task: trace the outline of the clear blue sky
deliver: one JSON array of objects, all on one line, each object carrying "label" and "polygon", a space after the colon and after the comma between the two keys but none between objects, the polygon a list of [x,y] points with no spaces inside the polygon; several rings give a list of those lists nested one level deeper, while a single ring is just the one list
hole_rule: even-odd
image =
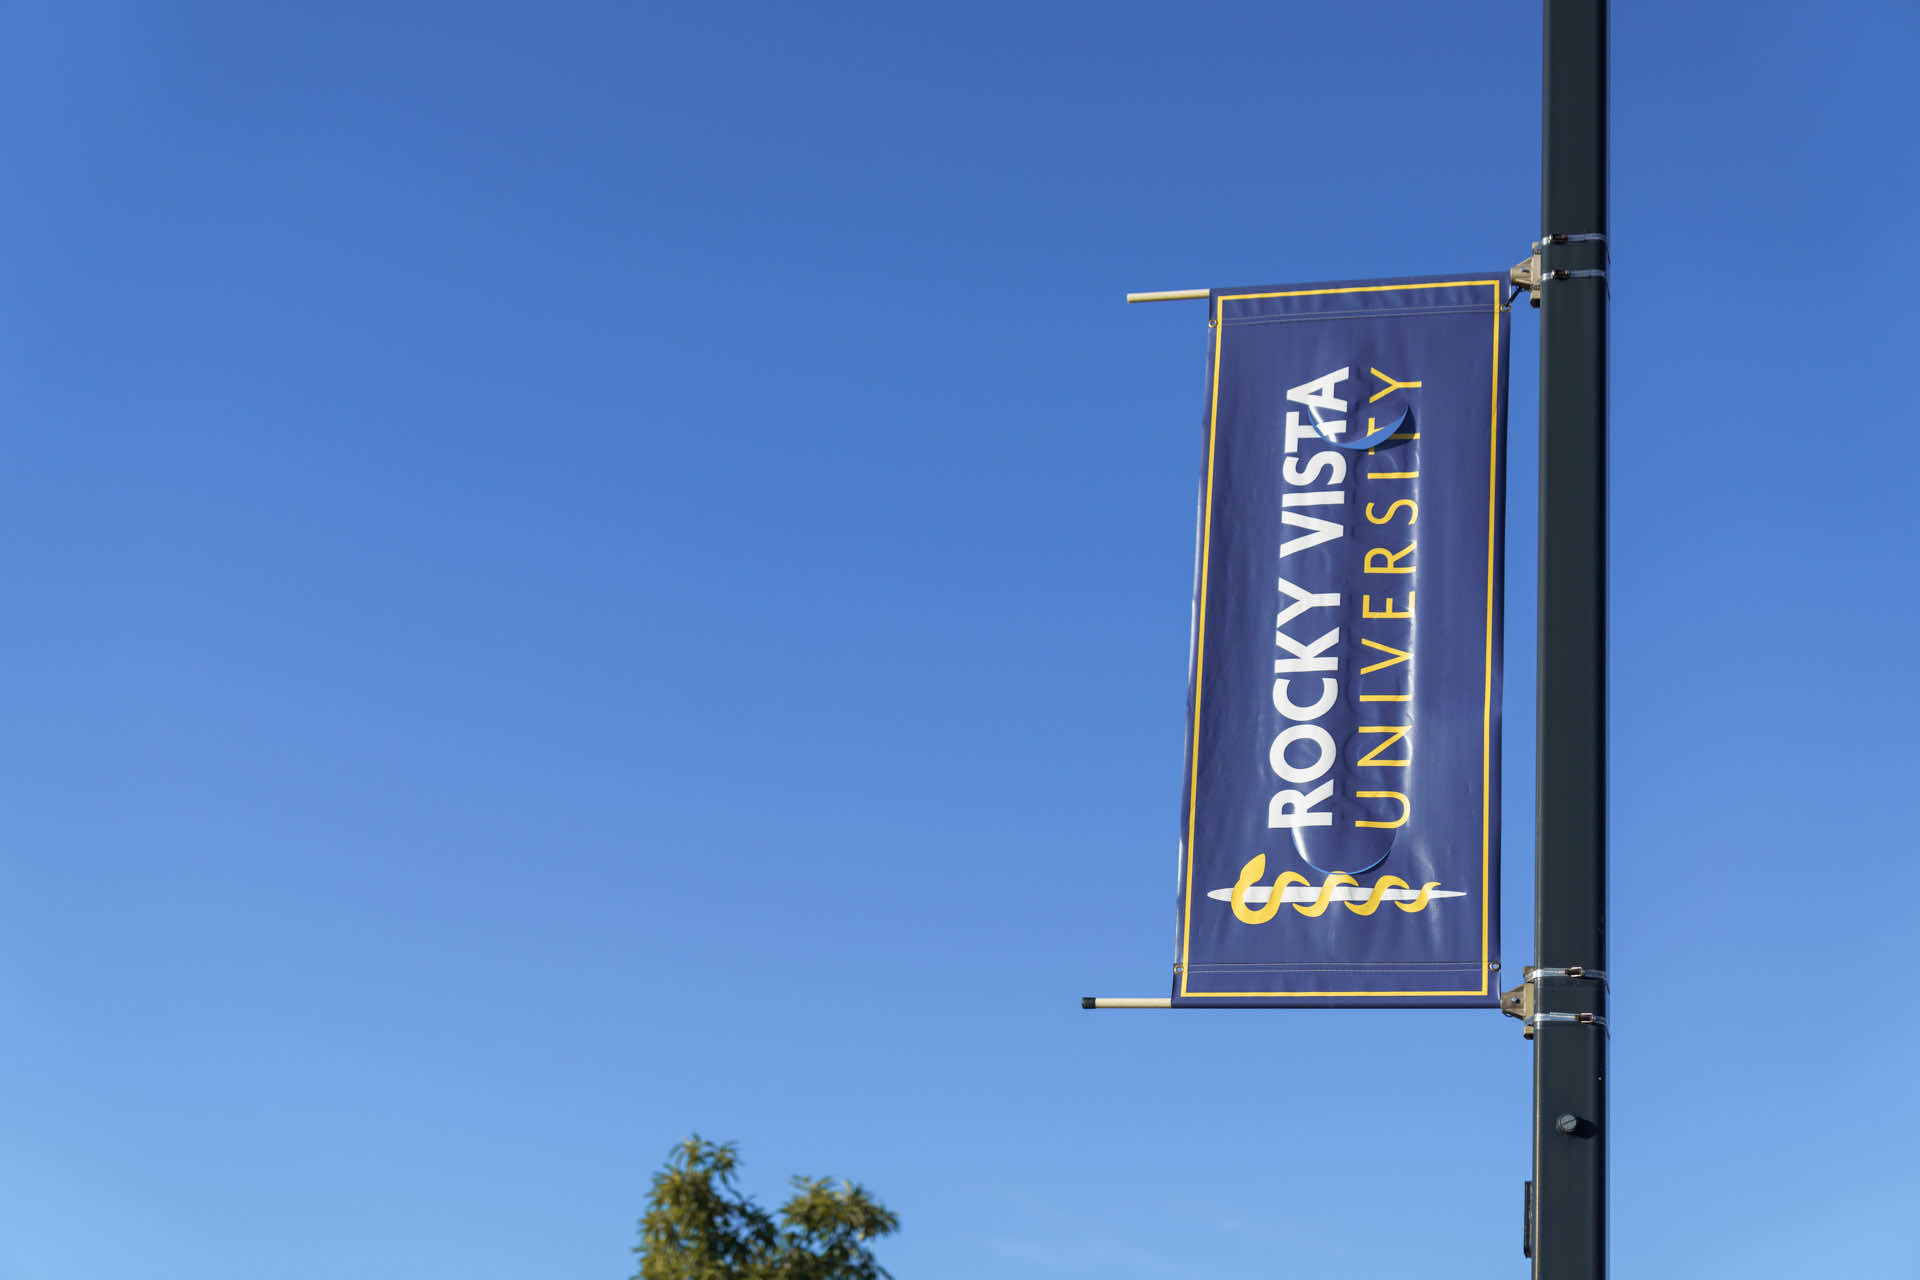
[{"label": "clear blue sky", "polygon": [[[1489,1012],[1083,1015],[1080,995],[1163,993],[1169,968],[1204,319],[1196,303],[1125,308],[1124,291],[1504,267],[1538,231],[1538,13],[1532,4],[511,5],[331,2],[13,5],[1,61],[5,596],[0,947],[0,1275],[12,1280],[620,1279],[651,1170],[685,1132],[743,1143],[750,1186],[772,1199],[794,1171],[863,1179],[905,1218],[881,1257],[904,1280],[1519,1274],[1530,1055],[1514,1023]],[[1616,1275],[1914,1276],[1913,751],[1913,267],[1912,6],[1722,3],[1620,4],[1614,25],[1614,1170]],[[1508,624],[1506,957],[1514,970],[1530,950],[1536,316],[1515,312]]]}]

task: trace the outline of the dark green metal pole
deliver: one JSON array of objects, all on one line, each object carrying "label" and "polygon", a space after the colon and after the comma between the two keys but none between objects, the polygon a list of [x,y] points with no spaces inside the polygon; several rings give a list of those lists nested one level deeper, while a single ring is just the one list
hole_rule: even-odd
[{"label": "dark green metal pole", "polygon": [[1606,744],[1607,323],[1608,6],[1605,0],[1544,0],[1540,479],[1536,956],[1535,992],[1532,1244],[1535,1280],[1599,1280],[1607,1274]]}]

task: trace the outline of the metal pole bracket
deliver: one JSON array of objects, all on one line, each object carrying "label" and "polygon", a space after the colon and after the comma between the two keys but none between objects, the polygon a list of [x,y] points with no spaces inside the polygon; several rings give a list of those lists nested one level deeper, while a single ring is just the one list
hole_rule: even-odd
[{"label": "metal pole bracket", "polygon": [[1536,994],[1533,983],[1529,980],[1500,994],[1500,1008],[1503,1015],[1523,1020],[1523,1037],[1532,1040],[1534,1033],[1534,1023]]},{"label": "metal pole bracket", "polygon": [[1523,984],[1500,994],[1500,1007],[1503,1015],[1522,1020],[1524,1039],[1533,1040],[1536,1027],[1543,1022],[1566,1022],[1606,1026],[1605,1017],[1590,1013],[1540,1012],[1537,983],[1545,979],[1565,979],[1595,981],[1604,989],[1608,986],[1607,974],[1601,970],[1579,966],[1557,967],[1528,967],[1523,969]]},{"label": "metal pole bracket", "polygon": [[1543,278],[1542,257],[1542,242],[1534,241],[1528,258],[1511,267],[1509,273],[1510,282],[1514,287],[1514,297],[1523,290],[1528,293],[1531,306],[1537,309],[1540,305],[1540,290]]}]

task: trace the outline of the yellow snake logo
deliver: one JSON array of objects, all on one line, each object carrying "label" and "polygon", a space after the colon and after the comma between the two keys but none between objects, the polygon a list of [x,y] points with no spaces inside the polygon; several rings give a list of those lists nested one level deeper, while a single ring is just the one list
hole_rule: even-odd
[{"label": "yellow snake logo", "polygon": [[[1264,924],[1273,918],[1284,903],[1286,887],[1295,885],[1311,888],[1311,881],[1295,871],[1283,871],[1275,881],[1265,904],[1257,909],[1247,906],[1247,891],[1263,878],[1266,865],[1265,854],[1257,854],[1245,864],[1231,894],[1230,903],[1235,917],[1245,924]],[[1302,916],[1319,917],[1331,906],[1335,889],[1342,886],[1359,887],[1358,881],[1347,873],[1334,872],[1320,885],[1315,901],[1292,903],[1294,909]],[[1375,882],[1364,901],[1342,899],[1342,905],[1355,914],[1369,917],[1378,909],[1390,889],[1412,889],[1409,883],[1395,875],[1383,875]],[[1412,902],[1394,901],[1393,905],[1403,912],[1413,913],[1427,909],[1432,891],[1440,886],[1440,882],[1425,883]]]}]

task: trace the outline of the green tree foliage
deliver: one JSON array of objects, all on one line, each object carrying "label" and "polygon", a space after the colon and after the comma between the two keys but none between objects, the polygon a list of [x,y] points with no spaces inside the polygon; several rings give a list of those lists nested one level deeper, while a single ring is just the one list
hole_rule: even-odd
[{"label": "green tree foliage", "polygon": [[639,1269],[633,1280],[890,1280],[889,1274],[876,1263],[867,1242],[896,1231],[899,1220],[858,1184],[793,1177],[794,1192],[776,1217],[737,1189],[738,1154],[735,1145],[706,1143],[695,1135],[675,1146],[664,1168],[654,1175],[646,1213],[640,1224]]}]

